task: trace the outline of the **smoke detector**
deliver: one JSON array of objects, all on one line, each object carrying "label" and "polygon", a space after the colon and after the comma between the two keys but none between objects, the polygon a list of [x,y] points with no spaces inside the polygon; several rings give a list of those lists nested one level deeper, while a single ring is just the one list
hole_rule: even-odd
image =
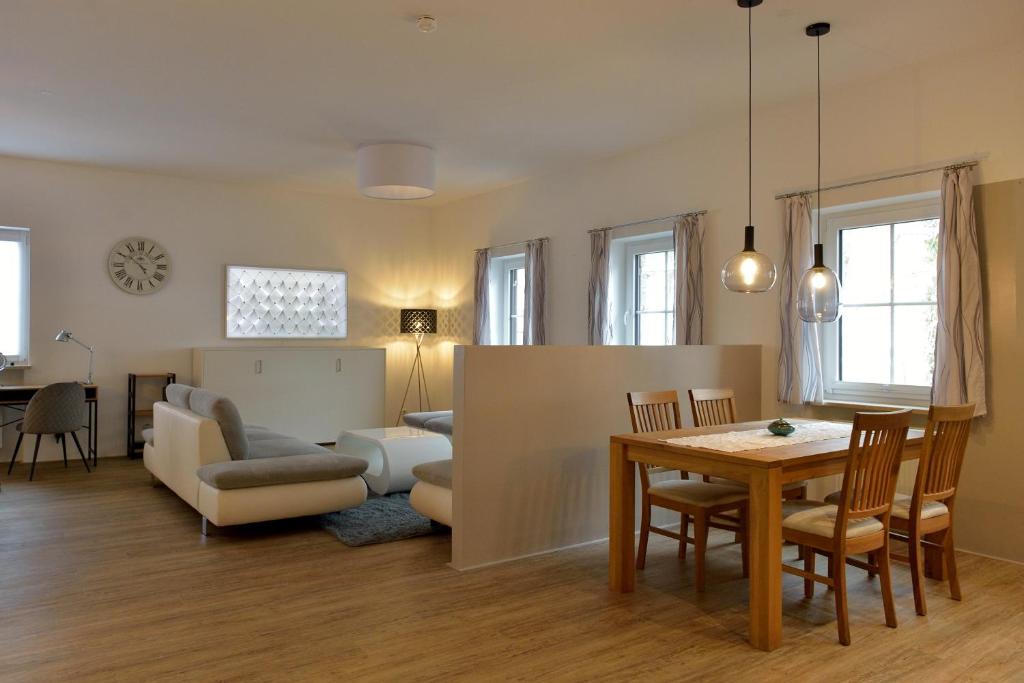
[{"label": "smoke detector", "polygon": [[422,33],[431,33],[437,30],[437,21],[433,16],[427,15],[423,15],[417,18],[416,23],[418,30]]}]

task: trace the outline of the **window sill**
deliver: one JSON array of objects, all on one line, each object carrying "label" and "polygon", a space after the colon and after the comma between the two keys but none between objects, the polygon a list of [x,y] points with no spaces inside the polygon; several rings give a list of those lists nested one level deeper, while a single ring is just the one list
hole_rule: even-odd
[{"label": "window sill", "polygon": [[897,410],[909,409],[914,415],[927,416],[929,408],[920,406],[864,402],[859,402],[844,400],[825,400],[824,405],[828,407],[847,408],[858,410],[866,409]]}]

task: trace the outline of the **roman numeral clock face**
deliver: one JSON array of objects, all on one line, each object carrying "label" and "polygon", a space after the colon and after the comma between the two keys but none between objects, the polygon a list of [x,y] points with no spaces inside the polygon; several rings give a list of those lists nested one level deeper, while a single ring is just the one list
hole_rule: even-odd
[{"label": "roman numeral clock face", "polygon": [[162,246],[150,239],[135,237],[120,241],[111,251],[108,258],[108,272],[114,284],[124,291],[136,295],[150,294],[156,292],[168,281],[170,274],[170,258]]}]

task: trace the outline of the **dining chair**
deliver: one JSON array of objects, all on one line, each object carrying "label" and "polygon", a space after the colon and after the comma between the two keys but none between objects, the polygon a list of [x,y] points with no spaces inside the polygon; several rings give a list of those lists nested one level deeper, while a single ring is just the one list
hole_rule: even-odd
[{"label": "dining chair", "polygon": [[[698,389],[688,389],[691,412],[695,427],[718,426],[738,422],[734,390],[726,388]],[[786,499],[806,499],[806,482],[802,481],[786,483],[782,496]],[[744,484],[723,478],[705,476],[704,480],[713,483],[722,483],[745,486]]]},{"label": "dining chair", "polygon": [[[941,549],[951,596],[955,600],[961,600],[953,540],[953,511],[960,473],[975,408],[974,404],[953,406],[930,406],[924,443],[912,495],[897,494],[893,502],[890,536],[907,542],[916,612],[923,617],[927,612],[923,583],[923,550],[925,546]],[[940,543],[929,540],[932,534],[941,535]]]},{"label": "dining chair", "polygon": [[23,420],[17,426],[18,436],[7,474],[11,473],[25,434],[32,434],[36,436],[32,462],[28,481],[33,480],[42,435],[49,434],[55,436],[62,446],[65,467],[68,467],[66,435],[71,434],[87,472],[91,471],[77,436],[76,431],[82,428],[86,407],[84,386],[76,382],[53,383],[41,389],[33,395],[26,407]]},{"label": "dining chair", "polygon": [[[846,565],[856,566],[880,577],[886,625],[895,629],[897,623],[893,601],[889,557],[889,532],[894,492],[910,421],[910,410],[880,413],[855,413],[845,471],[838,501],[835,505],[802,501],[805,508],[784,517],[782,524],[783,540],[802,546],[803,570],[782,563],[782,571],[804,578],[805,597],[813,597],[815,581],[833,588],[836,606],[839,640],[844,645],[850,645],[850,637],[846,585]],[[824,555],[829,563],[829,572],[826,577],[815,573],[816,554]],[[850,554],[870,554],[867,563],[853,558]]]},{"label": "dining chair", "polygon": [[[636,564],[637,569],[644,569],[649,536],[651,532],[677,540],[679,544],[678,557],[685,559],[687,543],[694,544],[696,571],[695,586],[700,593],[705,590],[705,557],[710,527],[735,532],[740,541],[744,577],[748,576],[747,506],[748,494],[745,488],[735,485],[709,483],[690,479],[687,471],[680,471],[681,478],[651,482],[649,475],[672,470],[638,463],[641,485],[641,532]],[[626,394],[634,433],[674,430],[682,427],[678,394],[672,390],[655,392],[631,392]],[[651,515],[653,505],[681,513],[680,533],[651,525]],[[717,517],[722,513],[736,512],[735,520]],[[693,522],[693,536],[689,537],[689,527],[691,518]]]}]

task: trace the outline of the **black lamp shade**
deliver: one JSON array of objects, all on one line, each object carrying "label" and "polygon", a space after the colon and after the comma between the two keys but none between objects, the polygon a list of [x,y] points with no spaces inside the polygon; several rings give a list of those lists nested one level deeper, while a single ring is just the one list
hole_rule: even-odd
[{"label": "black lamp shade", "polygon": [[433,334],[437,333],[437,309],[401,309],[400,318],[400,332],[404,334]]}]

